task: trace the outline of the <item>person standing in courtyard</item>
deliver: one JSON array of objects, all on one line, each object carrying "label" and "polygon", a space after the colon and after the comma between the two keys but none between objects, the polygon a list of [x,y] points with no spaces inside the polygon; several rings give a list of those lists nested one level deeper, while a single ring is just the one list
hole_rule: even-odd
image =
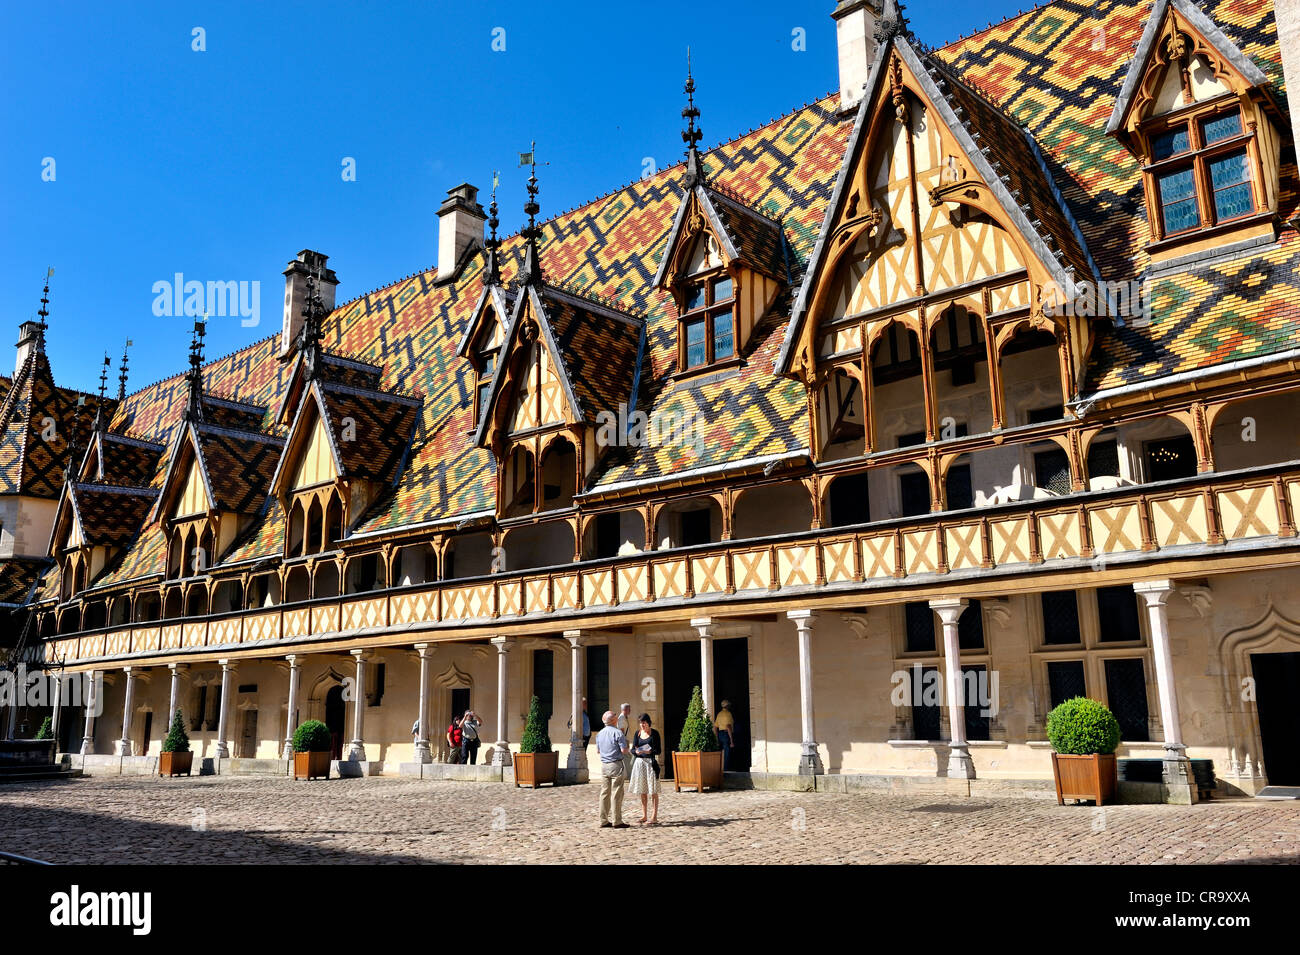
[{"label": "person standing in courtyard", "polygon": [[[639,728],[629,743],[634,762],[629,789],[632,794],[640,797],[643,813],[640,824],[657,824],[660,768],[657,759],[662,749],[659,731],[652,728],[650,716],[644,713],[639,716]],[[648,802],[653,799],[653,813],[648,817]]]},{"label": "person standing in courtyard", "polygon": [[714,726],[723,756],[723,772],[728,771],[731,751],[734,747],[735,719],[729,708],[730,702],[724,699],[714,721]]},{"label": "person standing in courtyard", "polygon": [[448,761],[453,764],[461,762],[462,733],[460,719],[453,715],[451,722],[448,727],[446,734],[448,749]]},{"label": "person standing in courtyard", "polygon": [[[584,696],[581,701],[582,725],[581,729],[582,745],[584,751],[587,747],[591,736],[591,730],[589,717],[587,711],[587,700]],[[565,725],[572,730],[573,726],[573,721],[571,716]]]},{"label": "person standing in courtyard", "polygon": [[480,741],[478,732],[481,722],[474,711],[468,709],[461,721],[462,742],[461,747],[461,763],[475,765]]},{"label": "person standing in courtyard", "polygon": [[[631,704],[623,703],[620,708],[620,712],[615,725],[626,737],[630,741],[636,729],[631,713]],[[632,775],[634,755],[629,751],[624,758],[624,767],[626,779],[630,782]]]},{"label": "person standing in courtyard", "polygon": [[622,808],[626,780],[623,759],[629,748],[627,738],[617,727],[613,711],[606,711],[602,718],[604,727],[597,736],[597,748],[601,763],[602,777],[600,803],[600,828],[612,827],[617,829],[630,828],[622,820]]}]

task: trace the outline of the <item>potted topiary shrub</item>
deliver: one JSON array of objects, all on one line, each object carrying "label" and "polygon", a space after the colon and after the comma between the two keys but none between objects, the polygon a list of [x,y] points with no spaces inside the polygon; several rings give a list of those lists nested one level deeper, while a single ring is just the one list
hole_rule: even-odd
[{"label": "potted topiary shrub", "polygon": [[547,716],[542,713],[539,698],[534,695],[531,699],[529,710],[520,746],[520,752],[513,754],[513,759],[516,787],[529,786],[535,789],[544,784],[555,785],[557,776],[558,753],[553,751],[547,728]]},{"label": "potted topiary shrub", "polygon": [[163,741],[159,762],[159,775],[170,777],[182,775],[191,776],[193,755],[190,749],[189,740],[185,728],[181,712],[179,708],[174,715],[169,731]]},{"label": "potted topiary shrub", "polygon": [[1117,770],[1114,752],[1120,741],[1121,735],[1119,724],[1109,709],[1099,702],[1085,697],[1075,697],[1060,704],[1050,712],[1047,722],[1047,734],[1054,751],[1052,755],[1054,776],[1059,805],[1066,799],[1090,800],[1100,807],[1106,801],[1113,801],[1117,790]]},{"label": "potted topiary shrub", "polygon": [[326,724],[318,720],[307,720],[294,731],[292,742],[294,753],[294,779],[329,778],[330,764],[331,734]]},{"label": "potted topiary shrub", "polygon": [[697,792],[702,792],[706,787],[717,789],[723,785],[723,756],[709,715],[704,711],[701,688],[697,686],[693,690],[678,747],[672,754],[673,760],[675,791],[680,792],[683,786],[694,787]]}]

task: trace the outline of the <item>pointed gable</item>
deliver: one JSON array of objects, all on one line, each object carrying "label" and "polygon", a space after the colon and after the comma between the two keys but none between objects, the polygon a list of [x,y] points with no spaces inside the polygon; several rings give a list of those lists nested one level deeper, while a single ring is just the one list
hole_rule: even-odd
[{"label": "pointed gable", "polygon": [[779,223],[717,186],[699,182],[684,193],[655,277],[655,286],[666,289],[674,277],[697,271],[701,263],[699,254],[700,238],[706,231],[717,239],[725,261],[717,264],[737,264],[781,282],[789,279],[788,251],[782,229]]}]

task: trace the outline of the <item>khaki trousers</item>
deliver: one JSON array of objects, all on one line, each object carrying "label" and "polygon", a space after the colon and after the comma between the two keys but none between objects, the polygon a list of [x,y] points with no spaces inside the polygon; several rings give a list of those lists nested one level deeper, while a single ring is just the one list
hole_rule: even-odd
[{"label": "khaki trousers", "polygon": [[619,760],[614,762],[602,762],[602,777],[600,801],[600,822],[603,824],[608,822],[617,825],[622,824],[622,808],[624,799],[625,781],[623,762]]}]

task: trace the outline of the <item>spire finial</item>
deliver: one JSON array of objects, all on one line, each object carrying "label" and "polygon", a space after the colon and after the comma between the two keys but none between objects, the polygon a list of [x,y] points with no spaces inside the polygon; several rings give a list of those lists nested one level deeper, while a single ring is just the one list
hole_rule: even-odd
[{"label": "spire finial", "polygon": [[188,393],[185,414],[186,420],[199,421],[203,419],[202,401],[203,391],[202,367],[203,363],[203,346],[207,316],[206,311],[202,320],[194,321],[189,357],[190,370],[187,374]]},{"label": "spire finial", "polygon": [[308,380],[314,379],[318,370],[320,345],[322,338],[322,324],[327,312],[322,300],[319,289],[322,273],[318,262],[314,270],[310,270],[307,277],[305,301],[302,311],[304,320],[300,333],[299,345],[304,359],[304,370]]},{"label": "spire finial", "polygon": [[98,432],[103,431],[106,425],[104,417],[104,407],[106,400],[108,374],[111,367],[111,358],[106,350],[101,370],[100,381],[94,426],[94,430]]},{"label": "spire finial", "polygon": [[68,457],[65,467],[64,476],[65,482],[71,482],[76,478],[77,458],[77,439],[80,429],[86,398],[85,394],[78,394],[73,426],[68,441]]},{"label": "spire finial", "polygon": [[541,210],[537,200],[538,190],[538,181],[536,173],[535,141],[530,144],[530,152],[520,154],[520,165],[530,165],[530,176],[527,183],[528,200],[523,209],[528,216],[528,224],[522,235],[526,240],[525,259],[522,278],[523,284],[536,284],[541,282],[543,278],[538,247],[540,231],[536,224],[536,215]]},{"label": "spire finial", "polygon": [[702,130],[695,125],[701,111],[695,105],[693,95],[696,88],[691,67],[690,50],[688,46],[687,51],[688,68],[687,79],[684,89],[688,98],[687,107],[682,110],[682,117],[688,120],[688,128],[682,132],[682,138],[687,147],[686,153],[687,157],[686,184],[689,188],[703,181],[703,167],[697,146],[703,137]]},{"label": "spire finial", "polygon": [[124,345],[121,362],[119,369],[119,379],[118,399],[119,404],[125,400],[128,377],[128,350],[133,344],[132,339],[127,339]]},{"label": "spire finial", "polygon": [[37,325],[37,336],[35,347],[38,352],[43,352],[45,343],[45,333],[48,328],[47,318],[49,314],[48,306],[49,302],[50,281],[55,269],[51,266],[47,268],[41,302],[41,307],[38,311],[39,321]]},{"label": "spire finial", "polygon": [[487,256],[486,285],[500,285],[499,250],[500,242],[497,231],[499,225],[498,208],[496,193],[499,185],[499,172],[494,170],[492,182],[492,196],[489,208],[489,221],[490,237],[486,244]]}]

